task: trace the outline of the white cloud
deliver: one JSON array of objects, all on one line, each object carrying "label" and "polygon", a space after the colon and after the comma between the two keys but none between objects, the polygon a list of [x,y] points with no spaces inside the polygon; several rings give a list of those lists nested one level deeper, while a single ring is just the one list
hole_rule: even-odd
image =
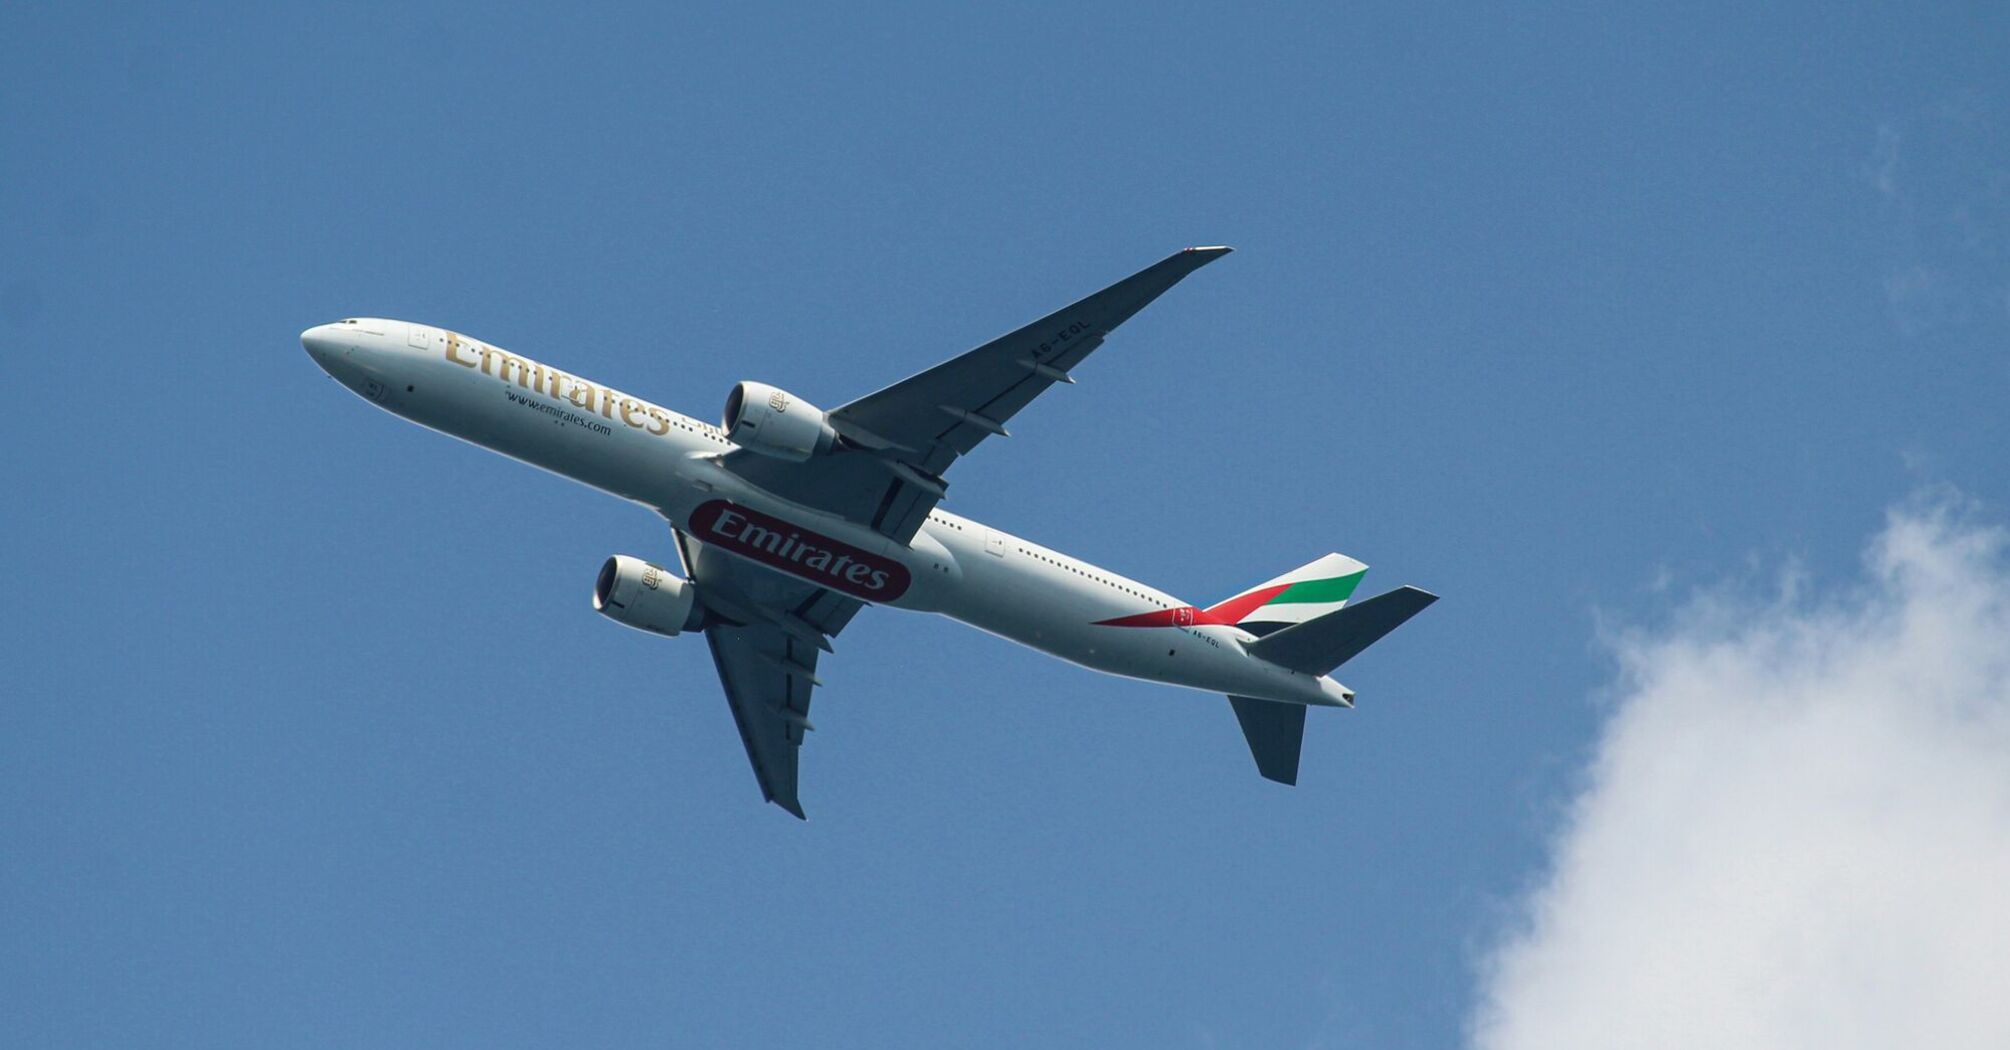
[{"label": "white cloud", "polygon": [[1900,150],[1902,136],[1898,127],[1890,122],[1880,122],[1876,128],[1875,145],[1871,159],[1865,164],[1863,173],[1866,179],[1880,195],[1887,199],[1895,199],[1898,194],[1898,177]]},{"label": "white cloud", "polygon": [[2000,107],[1979,93],[1963,91],[1899,118],[1878,121],[1869,153],[1859,167],[1859,177],[1877,193],[1893,239],[1882,290],[1899,335],[1912,340],[1938,328],[1963,328],[1978,322],[1997,323],[1994,306],[2006,286],[2005,230],[2010,227],[2010,170],[2002,166],[2000,145],[2005,131]]},{"label": "white cloud", "polygon": [[1764,602],[1720,594],[1699,597],[1671,627],[1618,639],[1623,684],[1579,796],[1553,846],[1550,872],[1522,903],[1521,926],[1487,958],[1471,1041],[1485,1050],[1658,1046],[1697,1048],[2010,1047],[2010,535],[1970,522],[1946,499],[1896,510],[1866,555],[1866,578],[1841,595],[1807,597],[1805,581]]}]

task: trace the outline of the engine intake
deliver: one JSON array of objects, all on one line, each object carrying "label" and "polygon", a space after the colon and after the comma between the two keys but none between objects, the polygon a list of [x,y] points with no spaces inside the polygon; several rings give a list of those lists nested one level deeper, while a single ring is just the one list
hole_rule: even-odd
[{"label": "engine intake", "polygon": [[735,385],[727,398],[722,419],[722,427],[736,444],[751,451],[779,459],[800,462],[831,449],[837,443],[837,435],[822,410],[777,388],[757,382],[744,381]]},{"label": "engine intake", "polygon": [[698,627],[703,617],[703,611],[696,601],[696,589],[692,583],[656,565],[625,555],[616,555],[607,559],[600,570],[594,589],[593,605],[597,612],[626,626],[667,636]]}]

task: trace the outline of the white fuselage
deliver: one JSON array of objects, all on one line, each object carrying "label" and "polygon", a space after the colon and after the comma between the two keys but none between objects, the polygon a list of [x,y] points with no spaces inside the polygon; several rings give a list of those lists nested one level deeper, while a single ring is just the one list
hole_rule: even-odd
[{"label": "white fuselage", "polygon": [[[943,615],[1093,670],[1214,692],[1314,705],[1345,705],[1352,694],[1331,679],[1292,671],[1248,655],[1249,633],[1226,625],[1135,627],[1098,625],[1101,621],[1187,605],[1162,591],[937,508],[906,546],[858,524],[776,496],[748,483],[721,461],[737,448],[722,429],[450,331],[393,320],[359,319],[310,329],[302,341],[322,369],[368,401],[410,420],[645,506],[686,530],[698,509],[721,499],[900,564],[912,578],[905,591],[883,604]],[[806,570],[793,573],[820,585],[829,581]]]}]

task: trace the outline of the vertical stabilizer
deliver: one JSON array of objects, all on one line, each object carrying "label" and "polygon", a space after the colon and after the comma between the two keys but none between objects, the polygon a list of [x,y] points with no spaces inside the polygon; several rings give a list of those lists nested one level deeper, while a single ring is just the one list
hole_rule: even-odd
[{"label": "vertical stabilizer", "polygon": [[1331,553],[1205,610],[1204,622],[1234,624],[1259,636],[1333,612],[1345,606],[1368,568],[1365,564],[1343,554]]}]

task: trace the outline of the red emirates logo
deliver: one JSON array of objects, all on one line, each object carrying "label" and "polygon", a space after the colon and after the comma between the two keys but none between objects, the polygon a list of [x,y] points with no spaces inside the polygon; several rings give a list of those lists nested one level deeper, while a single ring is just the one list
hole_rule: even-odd
[{"label": "red emirates logo", "polygon": [[832,590],[871,602],[888,602],[904,594],[911,584],[911,572],[898,562],[729,501],[715,500],[700,505],[690,518],[691,532],[698,538]]}]

